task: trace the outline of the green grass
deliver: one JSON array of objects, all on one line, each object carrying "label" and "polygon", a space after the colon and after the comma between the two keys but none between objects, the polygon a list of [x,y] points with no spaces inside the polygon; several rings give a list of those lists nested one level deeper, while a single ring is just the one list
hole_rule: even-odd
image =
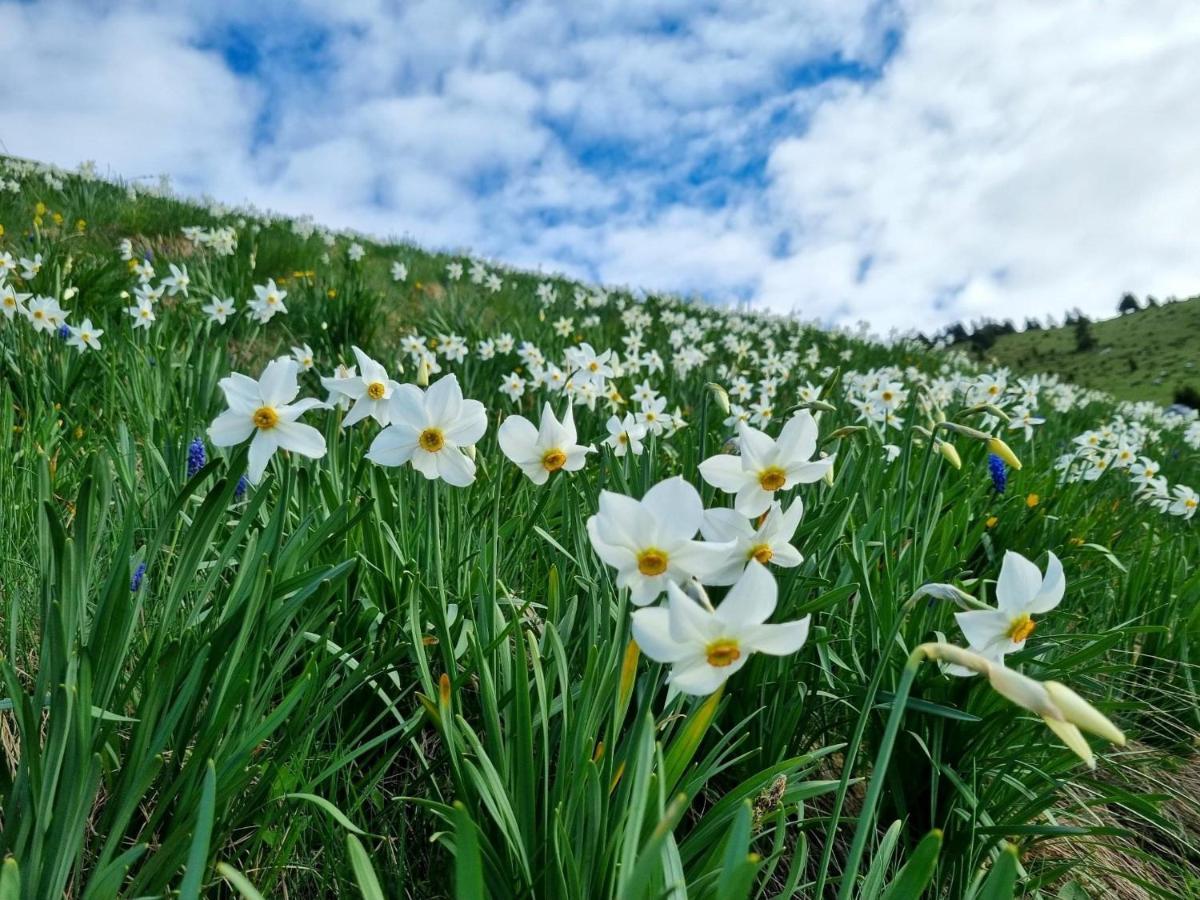
[{"label": "green grass", "polygon": [[1188,386],[1200,391],[1200,297],[1093,322],[1090,328],[1098,343],[1092,350],[1079,352],[1072,325],[1000,336],[986,355],[997,364],[1025,373],[1051,372],[1079,385],[1104,391],[1121,400],[1147,400],[1166,405],[1171,403],[1177,389]]},{"label": "green grass", "polygon": [[[575,284],[554,279],[560,298],[542,314],[535,275],[505,271],[500,292],[447,277],[448,256],[370,242],[362,264],[347,260],[348,237],[297,236],[290,223],[204,209],[66,175],[59,190],[38,170],[8,165],[21,190],[0,193],[0,253],[43,254],[43,270],[19,290],[54,296],[104,330],[102,352],[78,353],[17,317],[0,323],[0,899],[223,897],[851,898],[861,900],[1107,897],[1132,885],[1151,897],[1188,897],[1200,882],[1194,747],[1200,720],[1194,665],[1200,586],[1195,524],[1136,502],[1126,477],[1063,483],[1052,466],[1074,436],[1113,418],[1119,408],[1091,400],[1050,416],[1031,440],[1003,431],[1024,464],[1000,495],[989,480],[985,444],[937,422],[983,428],[985,416],[959,392],[940,402],[929,389],[948,361],[914,346],[887,347],[764,317],[740,320],[668,297],[646,298],[645,347],[661,351],[668,368],[614,380],[625,399],[648,377],[689,424],[623,459],[602,446],[609,409],[576,407],[580,441],[599,446],[584,468],[536,486],[499,451],[496,428],[512,412],[537,420],[544,392],[509,401],[497,388],[522,362],[514,355],[480,359],[475,342],[507,331],[558,361],[578,341],[622,349],[622,292],[591,310],[575,307]],[[822,385],[821,448],[837,455],[832,481],[801,485],[800,566],[773,569],[780,591],[773,623],[814,616],[807,644],[790,657],[757,655],[709,698],[669,695],[666,670],[630,645],[630,597],[595,553],[585,528],[603,489],[638,497],[662,479],[682,474],[712,507],[730,505],[696,470],[732,436],[710,383],[758,375],[773,351],[796,351],[782,375],[769,432],[776,436],[807,381]],[[329,447],[322,460],[277,454],[261,484],[240,493],[247,449],[206,447],[208,464],[188,478],[188,446],[226,406],[216,382],[233,371],[257,376],[266,360],[307,341],[324,375],[361,345],[404,383],[417,377],[401,338],[464,336],[473,352],[447,368],[488,411],[475,483],[463,490],[363,458],[379,428],[369,421],[342,431],[336,412],[306,413]],[[911,598],[922,584],[945,581],[987,599],[1008,549],[1045,564],[1048,550],[1064,561],[1067,597],[1009,663],[1035,678],[1063,680],[1116,721],[1132,740],[1124,750],[1094,741],[1100,768],[1091,773],[1038,721],[975,680],[907,662],[922,642],[960,639],[950,601]],[[154,328],[135,332],[124,308],[137,281],[115,251],[120,238],[192,273],[191,297],[160,300]],[[854,406],[856,374],[885,366],[910,389],[900,430],[864,427]],[[1158,455],[1171,482],[1196,484],[1197,454],[1177,426],[1158,424],[1144,451]],[[244,316],[245,302],[266,278],[286,279],[288,313],[261,327]],[[181,240],[183,226],[236,226],[238,252],[222,258]],[[212,294],[235,296],[242,312],[225,327],[206,322],[198,307]],[[713,343],[709,360],[686,373],[670,366],[672,347]],[[956,443],[961,471],[933,450],[926,428]],[[302,374],[302,396],[325,396],[315,371]],[[724,348],[737,321],[751,353]],[[682,319],[696,322],[701,335],[671,340]],[[396,259],[410,267],[402,285],[388,275]]]}]

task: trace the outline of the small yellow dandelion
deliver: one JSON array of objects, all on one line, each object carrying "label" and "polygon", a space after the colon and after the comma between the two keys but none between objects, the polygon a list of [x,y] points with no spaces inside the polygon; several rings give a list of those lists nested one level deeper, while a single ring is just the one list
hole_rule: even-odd
[{"label": "small yellow dandelion", "polygon": [[1026,503],[1027,507],[1032,509],[1038,505],[1040,501],[1039,495],[1035,493],[1030,493],[1026,499]]},{"label": "small yellow dandelion", "polygon": [[986,529],[993,529],[998,522],[998,517],[993,515],[988,517],[985,522]]}]

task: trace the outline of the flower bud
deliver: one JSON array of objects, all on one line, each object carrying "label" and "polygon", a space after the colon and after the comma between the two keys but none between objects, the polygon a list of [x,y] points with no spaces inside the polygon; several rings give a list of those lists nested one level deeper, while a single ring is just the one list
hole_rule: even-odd
[{"label": "flower bud", "polygon": [[709,381],[705,386],[709,391],[720,408],[726,415],[730,415],[730,402],[728,392],[720,385]]},{"label": "flower bud", "polygon": [[956,469],[962,469],[962,464],[961,457],[953,444],[945,441],[939,441],[937,444],[937,451]]},{"label": "flower bud", "polygon": [[996,437],[992,437],[987,440],[987,446],[989,451],[1002,459],[1006,463],[1014,469],[1019,471],[1022,467],[1022,463],[1007,444],[1001,439]]}]

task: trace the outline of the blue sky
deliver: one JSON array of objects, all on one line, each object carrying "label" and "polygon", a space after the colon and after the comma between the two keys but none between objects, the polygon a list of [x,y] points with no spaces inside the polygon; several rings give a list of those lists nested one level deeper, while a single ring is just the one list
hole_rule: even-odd
[{"label": "blue sky", "polygon": [[1189,295],[1200,286],[1200,240],[1191,226],[1200,205],[1200,126],[1192,112],[1200,71],[1200,7],[1165,1],[812,0],[794,4],[755,0],[599,0],[593,3],[438,0],[315,2],[0,0],[0,140],[10,153],[71,165],[90,158],[112,173],[138,178],[167,172],[184,191],[315,217],[319,221],[615,284],[732,299],[828,321],[930,329],[960,318],[1111,312],[1121,292]]}]

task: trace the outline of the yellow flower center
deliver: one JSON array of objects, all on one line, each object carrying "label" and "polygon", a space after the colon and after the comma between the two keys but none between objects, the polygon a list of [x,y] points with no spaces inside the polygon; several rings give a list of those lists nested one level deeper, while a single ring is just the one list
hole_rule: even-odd
[{"label": "yellow flower center", "polygon": [[424,450],[428,452],[438,452],[444,447],[445,439],[442,430],[435,428],[428,428],[420,433],[418,440],[419,446]]},{"label": "yellow flower center", "polygon": [[638,569],[641,574],[652,577],[663,574],[668,568],[668,555],[662,551],[651,547],[641,552],[638,556]]},{"label": "yellow flower center", "polygon": [[708,644],[706,648],[707,661],[713,667],[724,667],[728,666],[741,657],[738,643],[733,639],[722,638]]},{"label": "yellow flower center", "polygon": [[366,392],[368,397],[373,400],[379,400],[383,398],[385,393],[386,387],[383,382],[376,381],[369,384]]},{"label": "yellow flower center", "polygon": [[888,391],[884,391],[882,394],[882,399],[886,402],[891,402],[894,396],[892,392]]},{"label": "yellow flower center", "polygon": [[589,363],[588,367],[590,371],[595,372],[599,370],[599,365],[595,360]]},{"label": "yellow flower center", "polygon": [[567,459],[566,454],[560,449],[555,448],[546,451],[542,458],[542,464],[544,469],[549,472],[557,471],[563,467]]},{"label": "yellow flower center", "polygon": [[40,310],[35,310],[32,314],[34,318],[39,319],[44,318],[44,313]]},{"label": "yellow flower center", "polygon": [[1028,613],[1022,613],[1021,615],[1013,619],[1006,634],[1014,643],[1019,643],[1025,640],[1035,632],[1036,624]]},{"label": "yellow flower center", "polygon": [[773,557],[773,551],[769,545],[764,543],[752,547],[748,556],[756,560],[765,566]]},{"label": "yellow flower center", "polygon": [[252,416],[252,420],[255,426],[262,430],[268,430],[273,428],[279,423],[279,417],[274,408],[268,406],[264,406],[257,409]]},{"label": "yellow flower center", "polygon": [[773,492],[783,487],[786,482],[786,474],[784,470],[776,465],[760,471],[759,481],[760,485],[764,491]]}]

